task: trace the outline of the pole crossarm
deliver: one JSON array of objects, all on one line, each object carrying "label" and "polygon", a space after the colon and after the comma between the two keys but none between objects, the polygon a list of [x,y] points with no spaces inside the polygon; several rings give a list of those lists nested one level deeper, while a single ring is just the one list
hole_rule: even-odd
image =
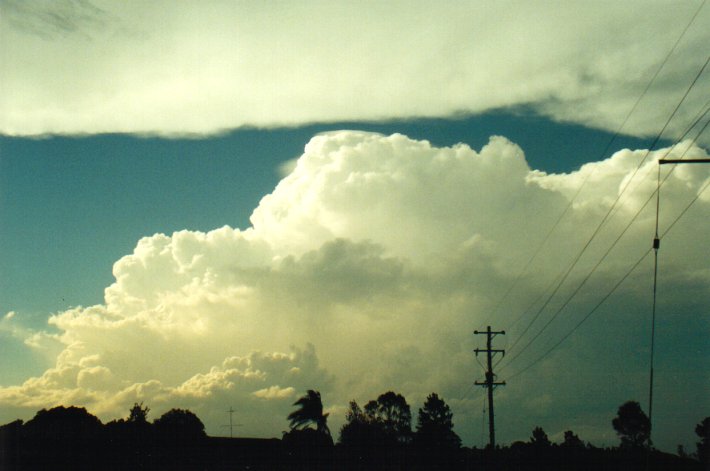
[{"label": "pole crossarm", "polygon": [[[491,334],[494,336],[499,334],[504,335],[505,335],[505,331],[489,331],[491,330],[482,331],[474,330],[474,334],[482,334],[484,335]],[[490,326],[487,328],[490,329]]]},{"label": "pole crossarm", "polygon": [[658,160],[659,165],[667,164],[694,163],[710,163],[710,158],[705,158],[701,159],[662,159]]},{"label": "pole crossarm", "polygon": [[485,352],[489,352],[494,354],[497,353],[502,353],[503,355],[505,354],[505,350],[501,349],[480,349],[476,348],[478,349],[474,349],[474,351],[476,354]]}]

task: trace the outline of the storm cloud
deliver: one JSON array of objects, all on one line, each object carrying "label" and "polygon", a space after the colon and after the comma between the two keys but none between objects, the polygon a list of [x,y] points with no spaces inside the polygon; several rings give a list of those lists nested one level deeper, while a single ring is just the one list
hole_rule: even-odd
[{"label": "storm cloud", "polygon": [[[103,304],[74,308],[51,315],[47,331],[27,333],[20,314],[5,315],[2,328],[26,336],[28,347],[57,353],[53,368],[20,384],[0,388],[1,419],[25,417],[40,408],[62,403],[84,406],[105,420],[124,416],[132,403],[143,401],[158,414],[171,407],[188,407],[204,419],[209,433],[219,434],[230,405],[253,435],[278,437],[294,399],[308,389],[320,389],[336,431],[349,400],[366,401],[389,389],[403,393],[416,408],[434,390],[452,404],[457,430],[468,444],[479,441],[482,394],[471,385],[482,374],[471,349],[481,345],[471,332],[488,324],[509,332],[496,340],[503,348],[512,346],[533,316],[524,312],[569,265],[613,205],[614,212],[530,333],[536,333],[594,266],[632,219],[633,223],[576,297],[523,356],[502,365],[501,378],[518,372],[572,329],[649,249],[655,221],[656,161],[661,156],[707,157],[706,152],[688,142],[655,152],[623,150],[568,174],[549,174],[529,168],[522,148],[498,135],[478,152],[463,144],[441,148],[400,135],[340,131],[314,136],[291,170],[253,212],[252,227],[242,230],[226,226],[209,232],[185,231],[147,236],[113,266],[114,283],[106,287]],[[643,399],[647,386],[648,316],[651,268],[647,257],[593,317],[551,354],[498,392],[501,440],[525,439],[533,426],[542,424],[552,436],[572,427],[586,440],[614,442],[609,421],[617,406],[629,398]],[[682,394],[659,384],[658,419],[671,446],[678,435],[690,435],[704,386],[696,374],[708,366],[706,343],[698,334],[708,327],[699,310],[710,299],[710,267],[703,251],[710,228],[707,168],[686,166],[669,173],[662,190],[662,232],[691,202],[696,201],[663,241],[658,376],[673,374],[674,382],[687,385]],[[687,353],[685,365],[670,365],[670,351],[674,358]],[[538,252],[526,271],[526,262]]]}]

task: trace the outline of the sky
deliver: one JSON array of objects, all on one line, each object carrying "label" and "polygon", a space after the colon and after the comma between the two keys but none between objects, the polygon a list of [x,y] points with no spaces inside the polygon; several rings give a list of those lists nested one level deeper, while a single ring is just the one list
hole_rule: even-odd
[{"label": "sky", "polygon": [[[405,396],[415,414],[430,392],[437,392],[452,408],[457,432],[467,446],[485,446],[486,435],[482,359],[472,352],[486,343],[475,329],[506,330],[493,343],[507,352],[495,369],[506,385],[495,390],[497,440],[503,444],[526,439],[537,425],[558,442],[569,428],[598,446],[618,444],[610,422],[623,401],[638,400],[647,411],[653,276],[652,240],[655,232],[659,158],[708,158],[708,56],[710,8],[702,2],[214,2],[1,1],[0,12],[0,423],[31,418],[37,410],[62,404],[83,406],[105,421],[125,416],[135,401],[149,405],[152,419],[173,407],[189,408],[203,420],[210,435],[225,435],[231,406],[242,436],[280,437],[294,401],[308,389],[320,390],[336,437],[350,399],[362,404],[391,389]],[[654,443],[668,452],[680,444],[694,450],[694,426],[710,413],[710,344],[710,262],[706,246],[710,229],[710,165],[661,166],[654,403]]]}]

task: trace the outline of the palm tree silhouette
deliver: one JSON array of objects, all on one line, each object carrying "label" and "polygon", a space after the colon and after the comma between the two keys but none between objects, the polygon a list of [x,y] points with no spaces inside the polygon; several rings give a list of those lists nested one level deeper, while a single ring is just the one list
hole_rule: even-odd
[{"label": "palm tree silhouette", "polygon": [[287,417],[290,422],[291,429],[296,429],[303,428],[312,423],[316,424],[316,430],[329,436],[332,435],[327,425],[327,418],[329,414],[323,414],[323,408],[320,393],[314,390],[308,390],[306,394],[298,399],[293,405],[301,407],[290,414]]}]

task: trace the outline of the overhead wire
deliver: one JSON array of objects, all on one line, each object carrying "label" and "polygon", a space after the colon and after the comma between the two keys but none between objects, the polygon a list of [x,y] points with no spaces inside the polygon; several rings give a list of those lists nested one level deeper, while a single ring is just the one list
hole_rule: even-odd
[{"label": "overhead wire", "polygon": [[[509,380],[522,374],[541,361],[557,348],[591,317],[604,302],[608,299],[651,252],[653,247],[646,250],[643,254],[595,306],[568,332],[559,340],[542,354],[523,368],[508,376]],[[665,237],[672,229],[675,225],[686,213],[690,208],[710,186],[710,179],[708,179],[694,197],[677,216],[665,231],[661,234],[660,238]],[[702,129],[706,129],[707,126]]]},{"label": "overhead wire", "polygon": [[[710,98],[703,106],[699,108],[694,117],[690,121],[691,124],[685,129],[678,139],[669,149],[661,159],[666,158],[669,153],[685,139],[696,126],[702,122],[704,117],[710,112]],[[638,178],[636,184],[628,193],[633,194],[635,191],[645,180],[644,178]],[[620,205],[615,208],[615,214],[612,215],[612,219],[620,209]],[[696,137],[694,141],[702,134],[702,129]],[[648,175],[649,172],[644,176]]]},{"label": "overhead wire", "polygon": [[[515,355],[509,356],[508,362],[503,368],[508,366],[536,339],[537,339],[542,332],[559,314],[569,303],[587,281],[624,235],[657,193],[658,189],[650,194],[646,201],[629,221],[626,226],[597,263],[579,285],[545,325],[542,330],[519,351]],[[679,157],[681,160],[691,147],[692,144],[697,141],[707,128],[710,123],[709,119],[704,125]],[[696,125],[710,110],[709,107],[688,129],[686,133],[693,129]],[[680,142],[680,141],[666,151],[660,159],[666,158],[670,153]],[[658,185],[662,186],[675,170],[675,166]]]},{"label": "overhead wire", "polygon": [[[547,287],[543,290],[540,293],[528,306],[512,323],[507,326],[507,329],[510,330],[531,311],[532,307],[536,305],[558,282],[563,274],[561,272],[557,277],[553,279]],[[693,122],[684,132],[680,140],[684,139],[687,135],[695,126],[701,122],[704,117],[710,110],[710,99],[699,111],[693,118]],[[512,348],[517,344],[515,343],[510,347]],[[677,143],[673,147],[669,148],[672,150]],[[638,187],[638,184],[632,191]]]},{"label": "overhead wire", "polygon": [[[565,208],[545,236],[523,268],[518,274],[515,279],[483,323],[487,323],[490,318],[495,315],[531,265],[570,209],[582,190],[597,169],[593,169],[585,178]],[[707,0],[703,0],[702,4],[698,8],[671,49],[658,68],[642,93],[636,101],[621,125],[606,145],[601,157],[603,158],[634,112],[642,99],[646,94],[663,68],[704,5]],[[610,297],[647,256],[647,251],[617,283],[609,293],[569,332],[546,352],[524,368],[511,376],[511,378],[522,374],[547,356],[571,335]],[[620,199],[652,150],[658,142],[680,107],[687,97],[710,60],[710,56],[699,72],[663,127],[656,137],[624,188],[610,208],[611,213]],[[546,301],[542,309],[548,304],[550,299],[554,296],[591,242],[608,219],[609,213],[607,213],[575,261],[556,286],[552,294]],[[664,234],[668,232],[678,220],[687,210],[692,203],[697,200],[697,196],[671,225]],[[522,319],[529,310],[540,298],[538,298],[529,308],[516,318],[513,325]],[[539,310],[526,329],[526,331],[539,316]],[[607,252],[604,258],[623,235],[622,233]],[[601,259],[585,280],[584,283],[595,269],[601,264]],[[515,346],[522,336],[522,334],[515,342],[511,348]],[[708,187],[707,183],[701,191],[698,196]],[[564,308],[571,299],[570,297],[560,310]],[[580,285],[573,295],[580,290]]]},{"label": "overhead wire", "polygon": [[[588,181],[596,171],[595,167],[584,179],[569,202],[553,224],[551,228],[546,234],[530,258],[503,295],[482,322],[481,328],[492,318],[496,315],[499,309],[519,282],[522,277],[527,271],[564,217],[572,206],[575,201]],[[664,58],[622,122],[611,137],[602,151],[598,160],[602,160],[620,134],[639,105],[643,98],[647,93],[666,64],[695,20],[705,4],[707,0],[703,0],[673,45]],[[512,324],[516,324],[524,314],[520,314]],[[536,301],[523,312],[527,312],[537,301]]]},{"label": "overhead wire", "polygon": [[550,348],[522,369],[508,376],[508,381],[522,374],[527,371],[546,357],[566,340],[570,336],[609,298],[648,255],[651,251],[650,247],[641,257],[614,286],[583,318],[579,321],[577,325]]},{"label": "overhead wire", "polygon": [[[533,318],[514,342],[510,349],[515,347],[526,334],[542,313],[549,304],[564,283],[583,255],[609,219],[614,209],[617,205],[647,158],[660,140],[663,134],[704,71],[710,61],[710,55],[686,90],[683,96],[674,109],[659,132],[658,132],[651,145],[642,158],[608,210],[582,248],[575,257],[552,292],[538,310]],[[536,334],[535,339],[549,326],[550,321]],[[508,363],[512,362],[520,353],[519,351],[517,354],[507,360]],[[527,348],[531,342],[524,347]]]},{"label": "overhead wire", "polygon": [[[615,247],[648,204],[658,192],[654,191],[649,198],[634,215],[629,221],[622,231],[615,239],[598,261],[561,305],[554,313],[540,331],[519,350],[513,355],[509,356],[506,366],[511,363],[530,346],[559,315],[586,284],[591,277]],[[693,129],[698,123],[710,110],[709,107],[686,131],[681,138],[681,142],[689,131]],[[706,129],[710,123],[710,120],[706,122],[692,142],[695,142]],[[680,142],[679,141],[667,150],[660,159],[666,158]],[[690,148],[688,145],[680,157],[682,159]],[[661,183],[659,175],[659,186],[670,176],[670,172]],[[512,349],[519,342],[514,342],[510,349]],[[521,339],[523,334],[517,338]]]},{"label": "overhead wire", "polygon": [[550,283],[544,290],[541,290],[539,295],[522,311],[520,315],[517,316],[515,320],[505,328],[510,331],[512,329],[532,310],[535,305],[549,293],[562,276],[562,273],[559,273]]}]

